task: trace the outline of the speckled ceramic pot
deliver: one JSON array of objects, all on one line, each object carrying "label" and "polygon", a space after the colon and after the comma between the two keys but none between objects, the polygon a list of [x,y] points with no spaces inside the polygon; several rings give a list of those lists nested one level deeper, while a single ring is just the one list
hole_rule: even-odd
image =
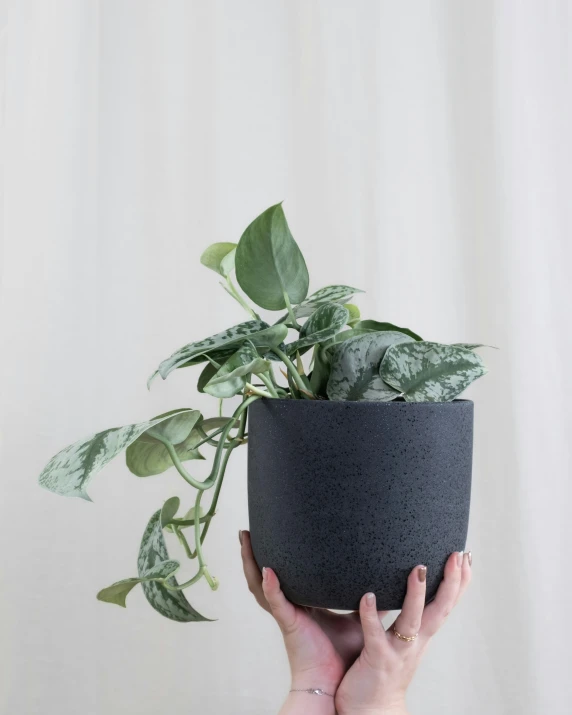
[{"label": "speckled ceramic pot", "polygon": [[248,484],[250,527],[254,552],[258,565],[275,568],[286,596],[300,605],[355,610],[363,593],[375,591],[379,610],[401,609],[409,571],[417,564],[427,565],[427,601],[433,598],[440,582],[448,554],[465,548],[470,501],[473,423],[473,402],[461,400],[445,403],[390,403],[289,400],[258,400],[249,409]]}]

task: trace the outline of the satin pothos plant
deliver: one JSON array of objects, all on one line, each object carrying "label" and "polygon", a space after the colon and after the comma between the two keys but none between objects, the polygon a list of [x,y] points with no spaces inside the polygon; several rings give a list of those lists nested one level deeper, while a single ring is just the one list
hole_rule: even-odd
[{"label": "satin pothos plant", "polygon": [[[220,276],[223,288],[247,311],[248,320],[200,340],[187,343],[162,362],[147,383],[160,376],[164,381],[175,370],[200,366],[197,389],[220,400],[218,416],[205,417],[199,410],[189,407],[179,408],[135,424],[103,430],[62,450],[51,459],[38,478],[42,486],[56,494],[90,499],[86,490],[92,477],[117,455],[124,454],[127,467],[135,476],[145,479],[175,468],[194,496],[182,512],[179,498],[171,497],[152,515],[143,533],[137,563],[137,575],[117,582],[99,592],[98,600],[125,606],[128,593],[139,583],[150,605],[165,617],[181,622],[209,621],[192,606],[183,592],[204,578],[214,591],[219,582],[208,570],[204,543],[215,514],[227,465],[233,451],[247,442],[246,425],[248,406],[257,399],[360,401],[450,401],[459,395],[467,386],[487,371],[475,350],[479,344],[442,344],[423,340],[417,333],[387,322],[361,318],[359,308],[349,301],[361,290],[345,285],[330,285],[308,295],[309,277],[305,260],[288,227],[281,204],[269,208],[246,228],[238,243],[214,243],[203,252],[200,262]],[[186,557],[197,564],[195,574],[183,582],[176,580],[180,562],[169,557],[164,533],[177,540]],[[212,447],[212,467],[206,479],[194,476],[189,465],[204,458],[203,451]],[[236,397],[239,403],[228,416],[223,416],[220,405]],[[258,309],[282,313],[275,321],[259,316]]]}]

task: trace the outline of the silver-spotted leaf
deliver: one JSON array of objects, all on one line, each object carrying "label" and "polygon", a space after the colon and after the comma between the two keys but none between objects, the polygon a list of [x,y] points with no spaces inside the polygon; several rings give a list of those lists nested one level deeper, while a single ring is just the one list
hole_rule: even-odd
[{"label": "silver-spotted leaf", "polygon": [[[363,290],[344,285],[331,285],[318,290],[309,296],[303,301],[297,305],[293,306],[293,312],[296,318],[302,318],[310,316],[321,304],[332,302],[345,304],[354,294],[364,292]],[[285,314],[278,322],[282,323],[289,319],[289,315]]]},{"label": "silver-spotted leaf", "polygon": [[307,297],[309,277],[304,258],[290,231],[281,205],[277,204],[266,210],[251,223],[244,232],[239,242],[236,252],[236,277],[239,284],[248,297],[261,307],[270,310],[283,310],[286,306],[285,293],[292,304],[299,303]]},{"label": "silver-spotted leaf", "polygon": [[201,256],[200,260],[203,265],[225,277],[229,275],[234,268],[234,261],[237,244],[229,242],[219,242],[211,245],[205,250]]},{"label": "silver-spotted leaf", "polygon": [[[161,582],[143,580],[141,584],[146,597],[152,607],[165,617],[178,622],[193,622],[210,620],[203,616],[191,606],[182,591],[171,591],[164,587]],[[151,518],[146,528],[142,539],[138,557],[138,573],[140,578],[144,579],[161,563],[169,560],[168,551],[163,537],[161,510],[158,510]],[[170,577],[166,582],[172,586],[177,586],[176,577]]]},{"label": "silver-spotted leaf", "polygon": [[270,370],[270,362],[259,356],[257,348],[247,339],[232,356],[228,358],[215,375],[204,387],[204,392],[221,399],[232,397],[241,392],[246,384],[248,375],[264,372]]},{"label": "silver-spotted leaf", "polygon": [[403,333],[418,341],[423,340],[420,336],[408,329],[399,327],[391,323],[372,320],[360,320],[353,326],[357,329],[366,329],[376,331],[395,331]]},{"label": "silver-spotted leaf", "polygon": [[316,310],[308,319],[302,327],[299,339],[287,346],[287,351],[290,356],[302,349],[330,339],[345,326],[349,318],[349,312],[344,306],[331,302],[322,304]]},{"label": "silver-spotted leaf", "polygon": [[208,338],[188,344],[178,350],[168,358],[161,362],[157,371],[149,378],[148,387],[154,377],[159,373],[164,380],[175,369],[188,365],[195,359],[200,362],[205,362],[205,354],[214,355],[216,360],[223,355],[225,359],[235,351],[238,345],[247,338],[251,340],[256,347],[265,348],[271,348],[280,344],[287,335],[287,328],[282,325],[269,326],[266,322],[259,320],[251,320],[237,325]]},{"label": "silver-spotted leaf", "polygon": [[363,328],[349,328],[349,329],[342,331],[323,343],[322,347],[330,356],[339,344],[351,338],[371,333],[376,331]]},{"label": "silver-spotted leaf", "polygon": [[391,401],[400,393],[385,383],[380,376],[379,367],[386,350],[391,346],[397,343],[413,341],[411,337],[399,332],[384,331],[364,334],[346,340],[337,346],[333,355],[330,375],[327,387],[327,393],[330,400],[361,401]]},{"label": "silver-spotted leaf", "polygon": [[110,586],[103,589],[97,594],[97,599],[101,601],[118,605],[124,608],[126,607],[126,597],[135,586],[143,582],[156,581],[163,581],[172,576],[179,569],[180,565],[178,561],[170,560],[162,562],[158,562],[154,568],[150,570],[146,576],[142,578],[128,578],[115,583]]},{"label": "silver-spotted leaf", "polygon": [[475,380],[484,375],[487,371],[480,356],[466,348],[422,341],[403,345],[393,345],[386,353],[380,367],[380,374],[384,381],[399,391],[408,402],[444,402],[452,400],[462,392]]},{"label": "silver-spotted leaf", "polygon": [[196,410],[190,410],[185,413],[186,420],[182,420],[180,415],[176,418],[179,422],[170,430],[168,423],[161,423],[165,426],[163,430],[159,429],[160,425],[143,434],[126,449],[126,464],[130,471],[137,476],[144,477],[159,475],[174,465],[165,445],[152,435],[158,434],[168,440],[173,444],[180,461],[185,461],[203,458],[197,448],[197,444],[202,440],[195,428],[203,420],[200,412]]},{"label": "silver-spotted leaf", "polygon": [[91,478],[111,460],[130,446],[133,442],[150,429],[167,420],[175,419],[178,414],[194,410],[180,410],[160,416],[145,422],[105,430],[75,443],[58,452],[47,464],[40,475],[39,480],[40,485],[53,492],[65,496],[76,496],[90,501],[86,488]]}]

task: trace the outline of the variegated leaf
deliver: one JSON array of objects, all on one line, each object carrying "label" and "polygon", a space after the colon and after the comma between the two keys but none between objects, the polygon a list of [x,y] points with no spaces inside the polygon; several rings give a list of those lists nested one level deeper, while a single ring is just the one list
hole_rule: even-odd
[{"label": "variegated leaf", "polygon": [[345,326],[349,318],[349,311],[341,305],[332,302],[322,304],[308,319],[301,329],[299,339],[287,346],[287,351],[290,356],[302,349],[330,339]]},{"label": "variegated leaf", "polygon": [[[310,316],[320,305],[330,302],[340,303],[344,303],[351,299],[354,294],[365,292],[360,289],[353,288],[345,285],[332,285],[320,289],[306,298],[306,299],[297,305],[293,306],[293,312],[296,318],[302,318]],[[277,322],[281,323],[290,319],[287,313]]]},{"label": "variegated leaf", "polygon": [[338,345],[347,340],[358,336],[368,334],[374,332],[373,330],[361,328],[350,328],[337,334],[332,338],[326,341],[322,345],[322,349],[330,355],[334,352]]},{"label": "variegated leaf", "polygon": [[248,226],[241,237],[236,252],[236,277],[239,284],[248,297],[261,307],[270,310],[283,310],[287,307],[286,296],[291,304],[300,303],[307,296],[309,280],[306,264],[302,254],[289,229],[281,204],[277,204],[266,210]]},{"label": "variegated leaf", "polygon": [[250,320],[235,326],[203,340],[190,343],[178,350],[160,364],[158,370],[149,378],[148,387],[154,377],[159,373],[164,380],[175,369],[191,363],[194,359],[199,358],[202,363],[206,359],[205,354],[217,355],[217,359],[221,354],[227,357],[235,351],[237,346],[248,337],[257,348],[271,348],[280,344],[287,335],[287,328],[282,325],[270,326],[262,320]]},{"label": "variegated leaf", "polygon": [[167,420],[176,419],[176,415],[185,412],[195,412],[191,410],[182,410],[166,414],[145,422],[105,430],[73,444],[56,454],[48,463],[39,477],[39,484],[52,492],[65,496],[75,496],[91,501],[86,491],[86,487],[93,476],[117,455],[126,449],[137,439],[148,430]]},{"label": "variegated leaf", "polygon": [[210,363],[207,363],[201,372],[197,384],[197,392],[204,393],[204,387],[209,381],[215,375],[219,368],[214,365]]},{"label": "variegated leaf", "polygon": [[327,393],[330,400],[361,401],[389,401],[395,399],[399,393],[383,381],[379,374],[379,367],[386,350],[393,344],[412,341],[412,338],[399,332],[384,331],[360,335],[346,340],[338,345],[333,356],[330,375],[327,387]]},{"label": "variegated leaf", "polygon": [[422,341],[403,345],[393,345],[386,353],[380,367],[380,374],[383,380],[401,392],[406,400],[412,402],[444,402],[452,400],[462,392],[475,380],[484,375],[487,371],[479,355],[465,348]]},{"label": "variegated leaf", "polygon": [[[192,622],[209,620],[196,611],[190,604],[182,591],[170,591],[157,581],[143,581],[141,585],[148,601],[152,607],[165,617],[180,622]],[[138,575],[143,578],[159,564],[169,559],[167,548],[164,539],[162,525],[162,510],[158,510],[151,518],[145,530],[141,544],[138,559]],[[177,586],[177,581],[173,576],[166,581],[170,586]]]},{"label": "variegated leaf", "polygon": [[149,571],[145,577],[125,579],[115,583],[110,586],[103,589],[97,594],[97,599],[101,601],[118,605],[125,608],[126,606],[126,597],[135,586],[143,582],[156,581],[164,581],[173,575],[179,569],[180,565],[178,561],[171,560],[157,563],[154,568]]},{"label": "variegated leaf", "polygon": [[234,262],[237,244],[229,242],[219,242],[211,245],[205,250],[201,256],[200,260],[203,265],[225,277],[229,275],[234,268]]},{"label": "variegated leaf", "polygon": [[403,333],[418,341],[422,340],[421,337],[412,331],[406,328],[402,328],[387,322],[381,322],[373,320],[359,320],[353,327],[357,329],[366,329],[376,331],[395,331]]},{"label": "variegated leaf", "polygon": [[160,474],[173,466],[173,462],[164,444],[153,436],[157,433],[172,443],[180,460],[185,461],[204,458],[197,449],[197,445],[201,440],[201,435],[193,428],[202,421],[202,414],[196,410],[188,410],[174,418],[158,425],[136,439],[126,450],[126,465],[132,473],[139,477],[146,477]]},{"label": "variegated leaf", "polygon": [[211,380],[204,386],[204,392],[218,398],[230,398],[241,392],[246,384],[248,375],[253,373],[257,374],[268,371],[270,367],[269,361],[261,358],[251,341],[246,340],[239,348],[222,366]]}]

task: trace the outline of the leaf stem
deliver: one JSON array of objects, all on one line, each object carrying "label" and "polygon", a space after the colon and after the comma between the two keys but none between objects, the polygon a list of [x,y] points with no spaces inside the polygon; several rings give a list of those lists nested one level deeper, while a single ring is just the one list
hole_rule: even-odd
[{"label": "leaf stem", "polygon": [[239,293],[233,283],[229,275],[226,275],[226,285],[222,284],[225,289],[254,319],[260,320],[260,316],[249,306]]},{"label": "leaf stem", "polygon": [[245,386],[246,386],[247,390],[260,397],[271,398],[274,396],[268,392],[267,392],[256,387],[250,383],[247,382]]},{"label": "leaf stem", "polygon": [[307,386],[296,368],[286,354],[278,347],[275,347],[271,349],[285,364],[292,378],[298,389],[304,393],[310,393],[310,399],[314,399],[314,396]]},{"label": "leaf stem", "polygon": [[299,331],[301,330],[301,327],[297,321],[296,317],[295,317],[289,297],[286,291],[283,291],[283,294],[286,305],[291,322],[294,328]]},{"label": "leaf stem", "polygon": [[279,398],[279,395],[271,381],[270,378],[262,373],[259,373],[258,376],[266,386],[270,395],[274,398]]}]

